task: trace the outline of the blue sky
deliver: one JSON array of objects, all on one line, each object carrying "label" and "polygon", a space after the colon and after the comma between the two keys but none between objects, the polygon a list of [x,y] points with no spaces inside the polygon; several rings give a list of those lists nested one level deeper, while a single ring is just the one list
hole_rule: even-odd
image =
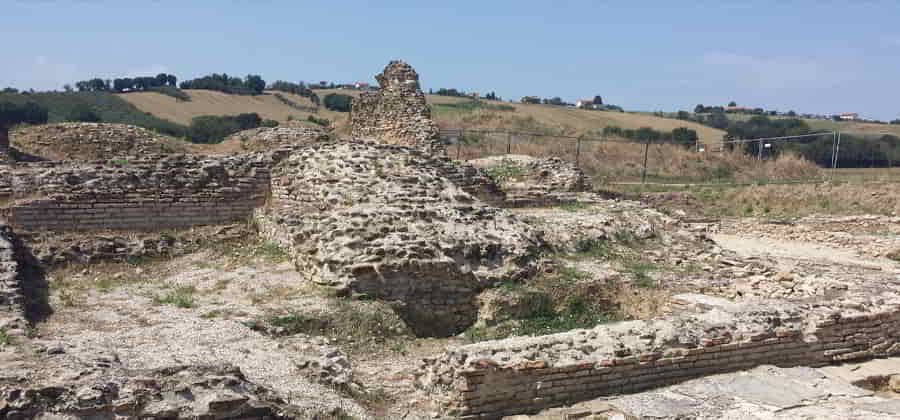
[{"label": "blue sky", "polygon": [[127,1],[0,0],[0,86],[57,90],[65,83],[96,76],[107,78],[171,72],[183,80],[219,71],[235,75],[260,74],[267,80],[370,80],[391,58],[404,58],[420,72],[424,88],[451,87],[480,92],[495,91],[506,99],[525,95],[560,96],[569,100],[601,94],[606,101],[639,111],[691,109],[696,103],[723,104],[733,99],[743,105],[816,113],[859,112],[869,118],[892,119],[900,117],[900,1],[708,1],[666,2],[540,1],[320,1]]}]

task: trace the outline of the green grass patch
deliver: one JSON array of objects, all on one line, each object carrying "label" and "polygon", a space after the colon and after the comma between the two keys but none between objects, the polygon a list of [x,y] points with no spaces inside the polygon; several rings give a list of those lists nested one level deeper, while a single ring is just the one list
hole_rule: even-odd
[{"label": "green grass patch", "polygon": [[635,286],[647,288],[656,286],[655,281],[649,274],[659,270],[659,267],[654,264],[639,260],[628,260],[623,263],[623,270],[632,276]]},{"label": "green grass patch", "polygon": [[0,347],[15,345],[15,340],[4,328],[0,328]]},{"label": "green grass patch", "polygon": [[156,296],[154,299],[154,303],[162,305],[171,305],[180,308],[191,308],[195,306],[194,295],[196,289],[192,286],[183,286],[177,288],[162,296]]},{"label": "green grass patch", "polygon": [[486,170],[485,173],[497,182],[502,183],[507,181],[514,180],[525,174],[525,169],[513,161],[508,159],[502,159],[499,164]]},{"label": "green grass patch", "polygon": [[563,210],[573,212],[577,212],[591,207],[590,203],[579,202],[575,201],[575,202],[564,203],[558,206]]},{"label": "green grass patch", "polygon": [[269,316],[255,321],[251,321],[247,324],[250,328],[280,335],[288,335],[304,334],[314,336],[324,336],[341,343],[351,350],[371,349],[375,347],[401,353],[405,351],[404,339],[411,337],[408,327],[384,304],[375,302],[347,301],[343,299],[336,299],[327,311],[303,313],[299,312],[291,312],[286,314]]}]

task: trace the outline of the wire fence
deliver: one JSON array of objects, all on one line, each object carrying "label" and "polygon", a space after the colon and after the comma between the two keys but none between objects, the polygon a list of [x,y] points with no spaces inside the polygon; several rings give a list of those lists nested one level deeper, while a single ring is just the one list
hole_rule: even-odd
[{"label": "wire fence", "polygon": [[[493,156],[516,154],[545,158],[555,157],[572,163],[579,167],[598,184],[712,184],[847,181],[900,181],[900,167],[888,168],[839,168],[841,137],[839,132],[823,132],[794,136],[731,140],[705,144],[700,142],[684,143],[633,140],[616,137],[593,137],[504,130],[458,129],[443,129],[440,134],[450,156],[458,160],[470,160]],[[783,144],[792,142],[807,143],[812,141],[830,144],[831,150],[817,165],[790,152]],[[824,165],[820,162],[830,158],[831,165]]]}]

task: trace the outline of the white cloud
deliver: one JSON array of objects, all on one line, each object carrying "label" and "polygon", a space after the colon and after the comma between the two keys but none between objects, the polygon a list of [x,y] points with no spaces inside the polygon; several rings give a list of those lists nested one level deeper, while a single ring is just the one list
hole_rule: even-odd
[{"label": "white cloud", "polygon": [[708,52],[701,59],[701,64],[714,72],[712,77],[729,79],[738,84],[765,90],[827,88],[853,79],[853,74],[846,69],[845,60],[832,57],[826,59],[798,56],[755,56],[724,52]]}]

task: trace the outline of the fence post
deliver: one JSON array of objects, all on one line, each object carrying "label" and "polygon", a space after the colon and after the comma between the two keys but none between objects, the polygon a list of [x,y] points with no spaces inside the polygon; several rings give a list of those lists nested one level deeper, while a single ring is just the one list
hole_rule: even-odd
[{"label": "fence post", "polygon": [[461,145],[464,138],[464,130],[460,130],[459,135],[457,138],[457,154],[456,158],[457,162],[460,158],[461,152]]},{"label": "fence post", "polygon": [[575,160],[575,165],[577,168],[579,163],[580,149],[581,141],[581,137],[580,135],[577,139],[576,143]]},{"label": "fence post", "polygon": [[841,138],[841,132],[837,132],[837,139],[834,154],[834,160],[833,169],[836,169],[838,165],[839,155],[839,150]]},{"label": "fence post", "polygon": [[757,143],[759,143],[758,150],[758,161],[761,161],[762,159],[763,147],[763,141],[762,139]]},{"label": "fence post", "polygon": [[508,131],[507,134],[507,141],[508,139],[507,145],[507,149],[506,153],[507,155],[511,154],[511,146],[512,136],[511,132]]},{"label": "fence post", "polygon": [[645,139],[645,144],[643,160],[641,179],[641,184],[645,183],[647,164],[648,155],[649,143],[649,139]]}]

